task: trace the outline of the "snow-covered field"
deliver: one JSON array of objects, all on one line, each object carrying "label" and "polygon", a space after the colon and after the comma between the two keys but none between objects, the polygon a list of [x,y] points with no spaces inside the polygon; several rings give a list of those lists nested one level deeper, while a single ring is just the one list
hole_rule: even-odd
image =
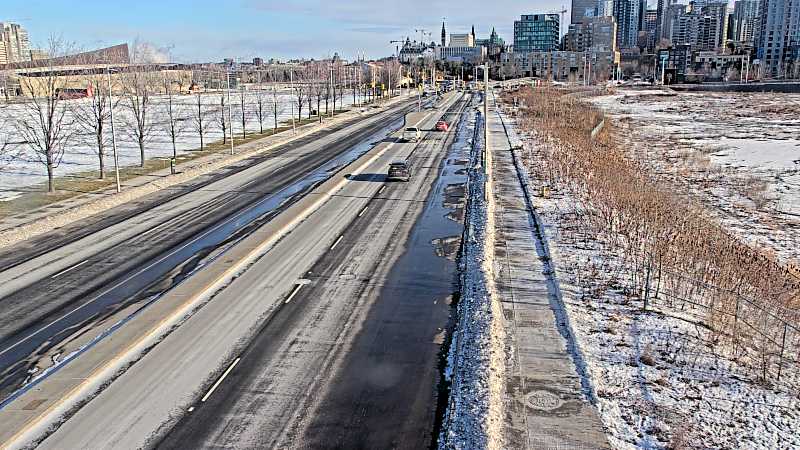
[{"label": "snow-covered field", "polygon": [[[46,171],[33,152],[24,145],[18,144],[21,140],[15,121],[28,110],[25,106],[17,104],[0,105],[0,147],[7,142],[5,154],[0,156],[0,201],[7,201],[20,195],[28,187],[46,181]],[[56,170],[56,176],[98,169],[98,158],[93,141],[95,137],[76,124],[69,128],[76,133],[68,142],[62,162]],[[193,95],[173,96],[173,107],[180,131],[176,144],[177,152],[181,154],[200,147],[200,140],[195,121],[197,106],[197,97]],[[153,130],[147,142],[146,158],[171,157],[173,152],[170,135],[168,131],[167,96],[153,96],[150,112]],[[120,99],[113,110],[120,166],[134,166],[140,163],[139,149],[130,127],[133,116],[124,99]],[[219,122],[221,94],[201,94],[202,109],[207,112],[205,142],[209,143],[223,139]],[[245,91],[245,119],[247,132],[258,132],[260,127],[256,111],[258,94],[253,91]],[[277,97],[279,114],[277,123],[282,124],[291,121],[292,103],[296,97],[287,92],[278,92]],[[234,135],[241,135],[241,92],[235,91],[231,96]],[[264,130],[273,128],[272,101],[272,91],[266,90],[262,92],[264,108]],[[67,106],[66,122],[73,122],[72,110],[89,101],[87,99],[64,101]],[[110,145],[110,127],[106,124],[108,146],[106,162],[107,169],[113,167]],[[345,108],[353,103],[352,92],[344,94]],[[307,116],[307,105],[304,105],[303,117]],[[325,112],[324,100],[321,110]]]},{"label": "snow-covered field", "polygon": [[617,94],[593,98],[592,102],[617,119],[632,155],[706,205],[725,226],[746,240],[774,252],[784,262],[800,260],[800,94],[756,93],[688,93],[666,94],[661,91],[621,91]]},{"label": "snow-covered field", "polygon": [[[785,367],[781,381],[760,382],[752,368],[732,359],[703,324],[706,310],[673,306],[664,295],[643,310],[642,302],[630,294],[630,267],[600,236],[588,235],[579,218],[581,202],[574,193],[562,188],[548,198],[535,197],[535,205],[544,225],[564,302],[594,390],[598,399],[598,409],[612,445],[621,449],[800,449],[800,400],[797,389],[800,381],[797,367]],[[679,105],[650,105],[628,109],[623,96],[596,99],[624,121],[633,121],[647,130],[646,139],[654,140],[658,137],[675,145],[677,135],[705,127],[695,123],[706,119],[708,129],[727,129],[726,125],[714,121],[707,112],[697,111],[694,119],[683,113]],[[755,156],[742,149],[715,149],[720,161],[730,161],[736,172],[762,170],[773,175],[786,169],[785,162],[764,151]],[[542,142],[536,135],[519,135],[524,147],[520,154],[528,168],[532,187],[546,184],[536,170],[545,154]],[[667,180],[675,182],[679,172],[666,161],[653,159],[650,163],[664,173]],[[688,189],[713,205],[713,198],[689,175],[685,182]],[[719,214],[724,220],[739,224],[741,233],[747,231],[747,219]],[[721,181],[717,183],[718,195],[726,195],[734,188]],[[779,247],[785,256],[796,254],[798,247],[785,244]],[[631,139],[633,152],[645,148],[646,140]],[[662,155],[671,150],[657,142],[658,152],[643,150],[650,155]],[[757,234],[754,239],[765,239],[767,234]],[[779,217],[782,213],[773,210],[769,214]],[[771,185],[782,186],[782,180],[777,180]],[[665,125],[653,124],[658,117]],[[789,121],[788,127],[799,126]]]}]

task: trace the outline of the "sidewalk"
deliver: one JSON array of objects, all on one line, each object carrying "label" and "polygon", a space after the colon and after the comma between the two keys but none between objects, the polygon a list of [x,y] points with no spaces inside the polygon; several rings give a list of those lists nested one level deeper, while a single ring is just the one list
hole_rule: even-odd
[{"label": "sidewalk", "polygon": [[588,379],[580,374],[582,363],[579,352],[574,350],[569,320],[563,308],[556,274],[550,265],[549,252],[539,236],[535,217],[528,211],[524,189],[518,178],[509,142],[499,115],[490,109],[489,120],[489,138],[492,160],[495,212],[495,278],[496,294],[503,307],[506,337],[506,370],[504,439],[506,448],[531,449],[610,449],[596,409],[586,398],[592,395]]},{"label": "sidewalk", "polygon": [[[120,204],[135,200],[158,190],[190,181],[200,176],[221,168],[241,161],[315,132],[327,129],[360,116],[370,117],[401,101],[405,100],[409,97],[396,97],[376,110],[365,106],[363,112],[356,108],[326,120],[321,124],[315,122],[298,127],[295,133],[286,131],[260,139],[236,146],[234,155],[221,151],[182,163],[177,166],[178,174],[172,175],[168,166],[164,169],[123,181],[121,194],[117,194],[114,187],[107,188],[85,193],[20,213],[0,218],[0,248],[22,238],[28,238],[106,210]],[[36,224],[35,230],[26,230]]]}]

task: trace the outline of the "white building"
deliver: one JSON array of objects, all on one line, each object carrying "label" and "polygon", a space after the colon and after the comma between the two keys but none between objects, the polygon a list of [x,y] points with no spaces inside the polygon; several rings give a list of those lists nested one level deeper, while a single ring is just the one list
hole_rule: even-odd
[{"label": "white building", "polygon": [[457,34],[451,33],[449,47],[474,47],[475,45],[474,35],[470,33],[461,34]]},{"label": "white building", "polygon": [[0,65],[5,64],[17,63],[30,60],[30,47],[28,34],[26,30],[17,24],[4,22],[0,22]]}]

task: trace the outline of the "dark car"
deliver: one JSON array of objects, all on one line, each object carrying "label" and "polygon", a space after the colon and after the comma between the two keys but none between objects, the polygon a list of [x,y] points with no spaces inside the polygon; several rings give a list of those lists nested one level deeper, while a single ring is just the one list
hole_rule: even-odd
[{"label": "dark car", "polygon": [[408,182],[410,179],[412,173],[410,165],[404,161],[398,161],[396,162],[392,162],[389,166],[387,178],[387,181],[401,181]]}]

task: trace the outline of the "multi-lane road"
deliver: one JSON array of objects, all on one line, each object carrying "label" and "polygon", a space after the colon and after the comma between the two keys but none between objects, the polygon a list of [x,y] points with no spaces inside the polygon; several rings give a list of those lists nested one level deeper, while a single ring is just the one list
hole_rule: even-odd
[{"label": "multi-lane road", "polygon": [[[419,448],[429,446],[434,432],[440,353],[446,336],[455,266],[450,257],[460,237],[459,194],[463,189],[464,141],[457,139],[472,98],[453,93],[414,118],[427,134],[420,143],[399,142],[395,131],[415,104],[404,104],[320,132],[195,181],[0,252],[0,370],[6,411],[58,404],[45,396],[47,379],[32,390],[13,396],[31,373],[84,348],[77,357],[99,362],[85,363],[87,380],[97,375],[107,362],[91,352],[132,351],[133,346],[111,345],[127,336],[159,338],[129,364],[58,417],[60,426],[39,443],[42,448],[257,447]],[[415,174],[408,183],[385,183],[386,166],[396,159],[410,159]],[[37,434],[35,421],[54,418],[45,411],[15,423],[19,443]],[[453,125],[448,133],[432,132],[434,123],[443,116]],[[182,313],[176,323],[166,323],[168,312]],[[59,371],[80,370],[78,358]],[[168,332],[150,332],[153,323],[168,327]],[[187,308],[166,311],[170,301]],[[80,390],[55,391],[74,396]]]}]

